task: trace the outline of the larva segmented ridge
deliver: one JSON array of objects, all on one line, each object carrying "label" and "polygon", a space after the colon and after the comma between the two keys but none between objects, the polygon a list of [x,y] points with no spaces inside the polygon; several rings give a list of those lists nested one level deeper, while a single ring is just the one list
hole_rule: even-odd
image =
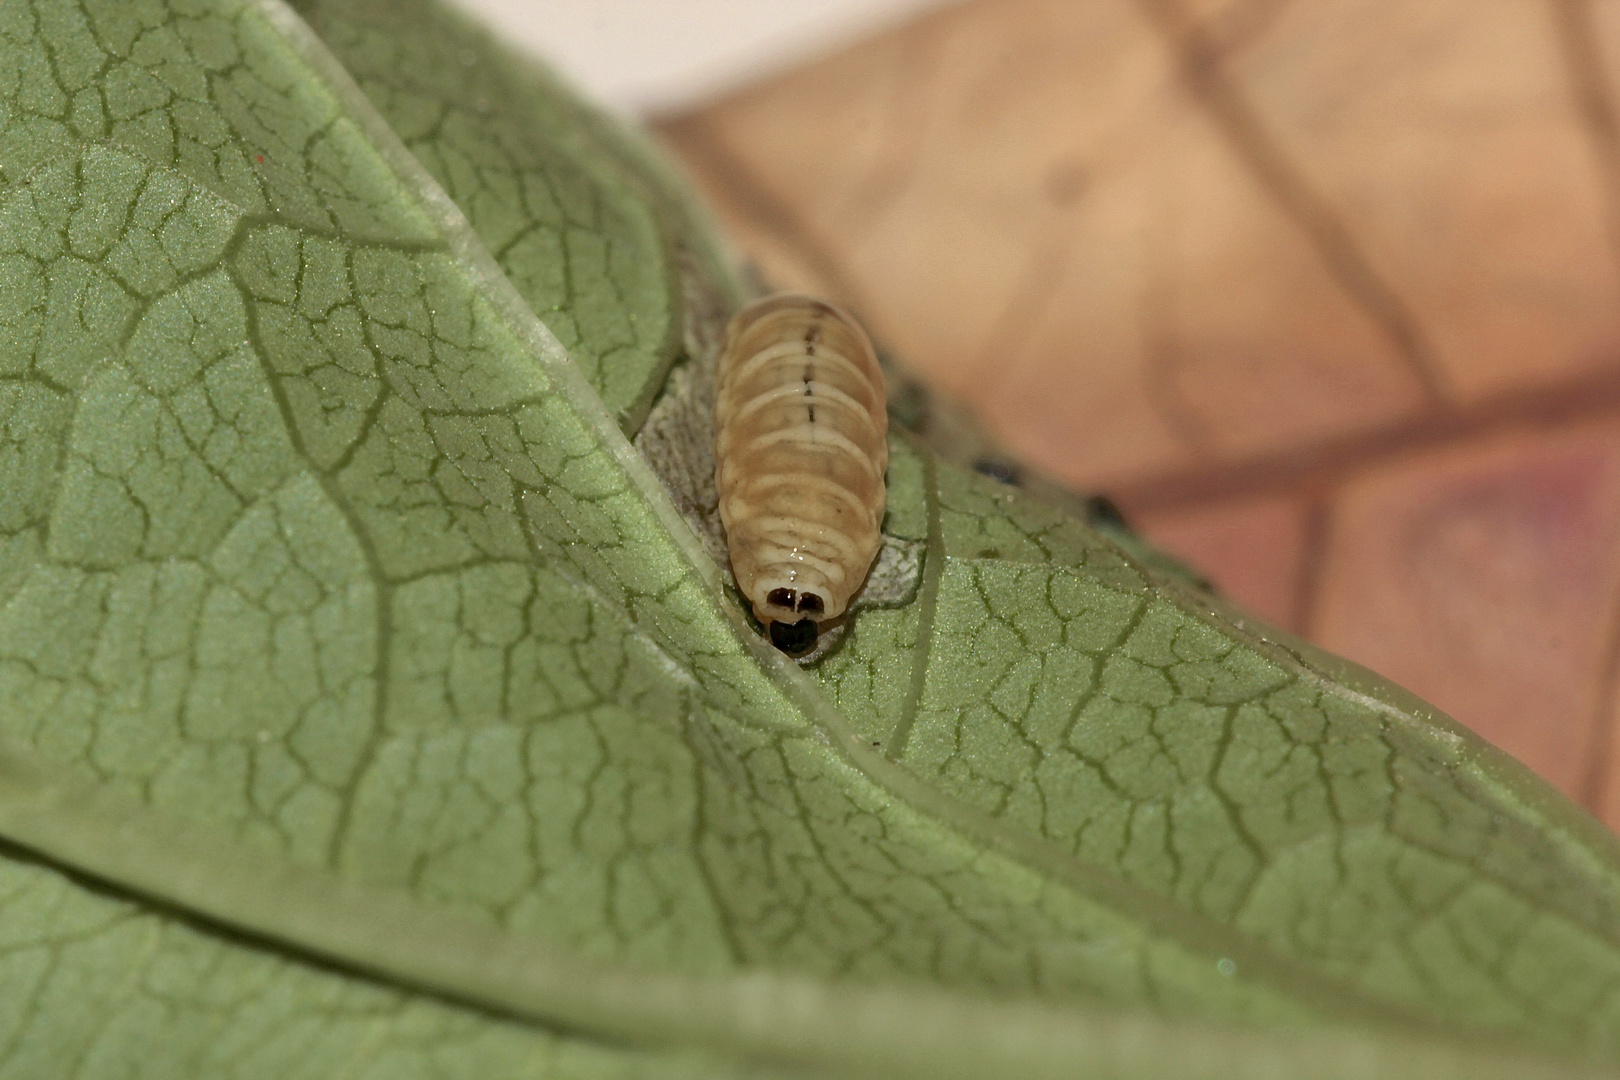
[{"label": "larva segmented ridge", "polygon": [[748,305],[731,320],[717,371],[715,478],[735,581],[779,649],[797,655],[813,647],[820,624],[841,616],[864,581],[881,544],[880,529],[886,501],[887,419],[883,376],[868,337],[851,317],[824,301],[797,294],[775,294]]}]

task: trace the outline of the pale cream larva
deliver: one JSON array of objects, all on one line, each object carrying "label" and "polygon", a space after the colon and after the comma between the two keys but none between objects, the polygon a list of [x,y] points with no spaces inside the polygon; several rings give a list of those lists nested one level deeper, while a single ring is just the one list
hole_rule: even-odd
[{"label": "pale cream larva", "polygon": [[716,475],[720,512],[736,582],[778,649],[796,656],[813,648],[822,623],[840,617],[865,579],[880,546],[880,527],[886,502],[887,426],[884,380],[870,341],[851,317],[826,302],[795,294],[777,294],[749,304],[731,320],[717,373],[716,426]]}]

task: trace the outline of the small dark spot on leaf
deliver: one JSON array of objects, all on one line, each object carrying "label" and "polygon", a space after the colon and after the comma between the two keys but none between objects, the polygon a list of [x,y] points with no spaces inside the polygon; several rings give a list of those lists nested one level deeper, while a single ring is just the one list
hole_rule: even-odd
[{"label": "small dark spot on leaf", "polygon": [[972,463],[975,471],[1000,483],[1017,486],[1021,481],[1021,473],[1017,466],[1011,463],[991,458],[981,458]]},{"label": "small dark spot on leaf", "polygon": [[978,554],[978,558],[992,559],[1000,557],[999,549],[994,547],[981,549]]},{"label": "small dark spot on leaf", "polygon": [[1117,504],[1104,495],[1097,494],[1087,497],[1084,508],[1086,524],[1094,528],[1109,528],[1130,532],[1131,527]]}]

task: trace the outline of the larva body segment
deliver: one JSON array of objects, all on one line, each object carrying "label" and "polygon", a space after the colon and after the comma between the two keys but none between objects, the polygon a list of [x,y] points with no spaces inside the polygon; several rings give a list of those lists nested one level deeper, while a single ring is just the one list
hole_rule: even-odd
[{"label": "larva body segment", "polygon": [[886,502],[887,422],[883,377],[872,346],[857,322],[830,304],[799,294],[777,294],[749,304],[732,319],[718,367],[716,409],[716,477],[721,515],[736,583],[779,648],[795,655],[811,649],[821,623],[840,617],[865,579],[881,544],[880,527]]}]

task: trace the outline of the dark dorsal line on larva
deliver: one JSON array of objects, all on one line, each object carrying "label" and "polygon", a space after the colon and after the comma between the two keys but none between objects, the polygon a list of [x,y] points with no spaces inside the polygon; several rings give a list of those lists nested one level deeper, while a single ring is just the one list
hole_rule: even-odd
[{"label": "dark dorsal line on larva", "polygon": [[[804,387],[804,396],[808,398],[814,396],[816,344],[821,337],[821,324],[818,318],[805,332],[804,336],[806,363],[802,379]],[[815,406],[811,404],[806,406],[808,421],[813,424],[815,420]]]},{"label": "dark dorsal line on larva", "polygon": [[813,648],[819,624],[841,617],[866,576],[881,543],[879,529],[885,504],[886,417],[882,376],[872,346],[857,323],[835,307],[809,297],[781,293],[750,304],[732,320],[717,371],[716,432],[716,479],[734,577],[774,644],[795,655]]}]

